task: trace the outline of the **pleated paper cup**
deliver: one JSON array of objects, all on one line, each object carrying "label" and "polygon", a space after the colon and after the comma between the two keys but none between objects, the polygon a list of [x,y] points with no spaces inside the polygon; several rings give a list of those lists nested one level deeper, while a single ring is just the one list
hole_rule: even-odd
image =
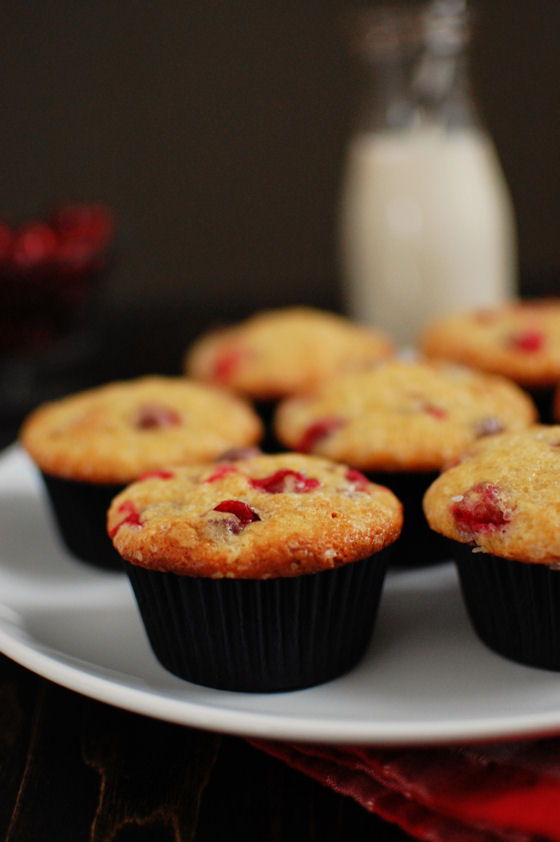
[{"label": "pleated paper cup", "polygon": [[194,683],[223,690],[262,693],[296,690],[324,683],[349,671],[362,657],[371,639],[392,547],[387,547],[369,558],[317,573],[293,577],[263,579],[205,579],[149,570],[124,561],[153,653],[164,667],[181,678]]},{"label": "pleated paper cup", "polygon": [[556,566],[515,561],[479,552],[474,553],[469,545],[454,542],[453,553],[457,566],[464,602],[473,627],[479,637],[489,648],[513,661],[527,665],[560,672],[560,571]]},{"label": "pleated paper cup", "polygon": [[43,472],[41,475],[46,489],[56,529],[68,551],[75,557],[92,565],[107,570],[122,570],[122,560],[113,546],[106,529],[106,514],[112,499],[125,487],[119,484],[97,484],[67,479],[49,475]]}]

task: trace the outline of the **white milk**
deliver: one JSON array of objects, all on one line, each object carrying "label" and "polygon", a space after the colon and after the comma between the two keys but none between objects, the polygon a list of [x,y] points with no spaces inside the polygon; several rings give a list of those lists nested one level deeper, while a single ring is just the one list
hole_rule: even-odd
[{"label": "white milk", "polygon": [[341,254],[345,299],[349,315],[362,322],[381,326],[402,343],[412,343],[425,322],[436,315],[464,308],[492,305],[513,294],[516,285],[517,265],[514,219],[510,196],[492,143],[486,134],[473,129],[446,130],[437,127],[358,135],[349,147],[341,207]]}]

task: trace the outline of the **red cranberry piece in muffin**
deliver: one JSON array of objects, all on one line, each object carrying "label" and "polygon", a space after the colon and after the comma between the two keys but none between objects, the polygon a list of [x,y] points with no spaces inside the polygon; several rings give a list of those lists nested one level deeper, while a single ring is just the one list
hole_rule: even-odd
[{"label": "red cranberry piece in muffin", "polygon": [[542,332],[536,329],[528,329],[522,332],[513,334],[509,337],[509,341],[512,346],[518,350],[530,353],[541,351],[545,344],[545,338]]},{"label": "red cranberry piece in muffin", "polygon": [[124,524],[141,527],[142,525],[140,515],[131,501],[125,501],[118,507],[118,512],[124,515],[123,519],[112,528],[109,532],[110,537],[113,538]]},{"label": "red cranberry piece in muffin", "polygon": [[452,507],[452,513],[459,531],[465,535],[473,536],[482,531],[491,531],[505,526],[511,519],[511,514],[497,485],[487,482],[480,482],[473,486],[464,494],[454,501]]},{"label": "red cranberry piece in muffin", "polygon": [[178,412],[172,408],[159,403],[146,403],[139,408],[135,419],[135,423],[138,428],[144,429],[165,428],[175,426],[181,424],[181,418]]},{"label": "red cranberry piece in muffin", "polygon": [[257,479],[253,478],[249,480],[251,486],[272,494],[290,492],[301,493],[305,493],[320,486],[319,480],[306,476],[300,472],[288,469],[281,469],[266,477]]},{"label": "red cranberry piece in muffin", "polygon": [[248,524],[257,521],[262,520],[255,510],[247,504],[239,500],[226,500],[214,507],[214,511],[228,513],[234,516],[234,520],[228,521],[228,529],[235,534],[239,534]]},{"label": "red cranberry piece in muffin", "polygon": [[310,425],[305,431],[296,449],[303,453],[307,453],[312,452],[317,444],[336,430],[344,426],[345,423],[343,419],[335,417],[329,417],[318,420]]}]

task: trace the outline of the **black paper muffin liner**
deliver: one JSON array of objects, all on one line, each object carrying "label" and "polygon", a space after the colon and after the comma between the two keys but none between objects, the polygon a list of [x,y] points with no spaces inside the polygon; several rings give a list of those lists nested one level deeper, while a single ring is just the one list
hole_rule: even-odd
[{"label": "black paper muffin liner", "polygon": [[56,525],[66,547],[75,556],[81,560],[104,569],[122,570],[122,560],[114,548],[106,530],[106,515],[111,501],[125,486],[118,484],[97,484],[65,479],[42,473],[42,477],[47,491]]},{"label": "black paper muffin liner", "polygon": [[264,433],[259,445],[262,451],[266,453],[275,453],[284,452],[286,448],[282,444],[278,439],[275,432],[274,423],[275,414],[280,400],[270,399],[267,400],[261,399],[254,401],[254,408],[263,423],[264,429]]},{"label": "black paper muffin liner", "polygon": [[273,578],[265,580],[196,578],[149,570],[124,562],[153,652],[162,665],[177,676],[194,683],[224,690],[264,693],[294,690],[324,683],[350,670],[363,655],[373,633],[391,546],[369,558],[319,573],[287,578]]},{"label": "black paper muffin liner", "polygon": [[409,568],[427,566],[449,560],[449,546],[442,536],[430,529],[422,509],[422,503],[425,492],[434,480],[440,475],[436,472],[398,472],[369,472],[367,476],[371,481],[390,488],[403,505],[404,522],[401,534],[394,546],[391,562],[392,567]]},{"label": "black paper muffin liner", "polygon": [[450,542],[457,567],[464,602],[472,624],[481,641],[497,653],[513,661],[550,670],[560,671],[560,570],[544,565],[518,562],[482,553],[474,553],[469,545]]},{"label": "black paper muffin liner", "polygon": [[549,387],[531,388],[526,390],[535,403],[537,410],[540,422],[546,424],[552,424],[557,423],[555,419],[554,406],[555,387]]}]

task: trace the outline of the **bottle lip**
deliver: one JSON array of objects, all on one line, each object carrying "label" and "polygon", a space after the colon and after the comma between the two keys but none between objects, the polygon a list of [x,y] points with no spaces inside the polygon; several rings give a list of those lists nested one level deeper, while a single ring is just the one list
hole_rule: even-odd
[{"label": "bottle lip", "polygon": [[366,62],[388,59],[392,56],[412,54],[425,47],[434,55],[449,56],[461,51],[467,44],[470,38],[472,16],[466,0],[432,0],[413,7],[407,2],[386,3],[372,8],[356,10],[349,19],[349,37],[350,51],[353,56]]},{"label": "bottle lip", "polygon": [[453,55],[462,50],[467,44],[470,38],[471,14],[467,6],[467,0],[433,0],[427,6],[423,15],[423,40],[429,51],[436,55],[444,56]]},{"label": "bottle lip", "polygon": [[351,15],[349,22],[349,39],[350,51],[353,56],[364,61],[380,60],[404,52],[413,51],[420,46],[421,40],[422,14],[416,9],[412,9],[403,2],[392,5],[382,5],[360,10]]}]

